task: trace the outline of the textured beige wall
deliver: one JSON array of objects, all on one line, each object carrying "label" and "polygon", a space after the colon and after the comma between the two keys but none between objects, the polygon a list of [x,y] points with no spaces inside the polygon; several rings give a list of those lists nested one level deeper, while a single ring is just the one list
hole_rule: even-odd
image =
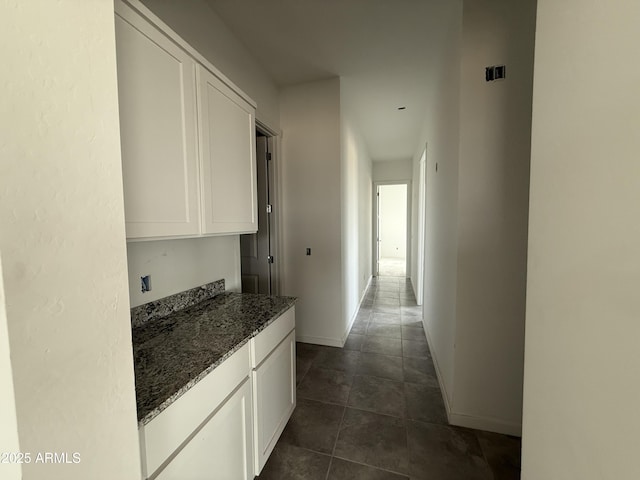
[{"label": "textured beige wall", "polygon": [[538,0],[533,115],[523,427],[523,479],[588,480],[640,478],[638,446],[640,391],[640,350],[637,343],[640,336],[640,226],[638,219],[640,200],[640,137],[637,132],[640,121],[640,66],[638,59],[640,4],[634,0],[603,2],[596,0]]},{"label": "textured beige wall", "polygon": [[43,1],[3,2],[0,6],[0,53],[3,63],[0,127],[0,243],[20,445],[23,452],[78,452],[82,461],[77,464],[25,464],[23,479],[139,479],[140,468],[129,311],[118,115],[113,3],[109,0],[86,2],[63,0],[56,2]]}]

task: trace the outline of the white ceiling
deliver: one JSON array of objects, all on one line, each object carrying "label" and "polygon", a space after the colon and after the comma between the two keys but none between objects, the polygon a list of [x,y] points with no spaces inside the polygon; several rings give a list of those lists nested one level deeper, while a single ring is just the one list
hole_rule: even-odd
[{"label": "white ceiling", "polygon": [[[429,83],[432,77],[429,67],[440,50],[439,45],[446,18],[457,0],[206,0],[227,25],[261,63],[279,87],[336,76],[341,76],[344,88],[343,100],[353,106],[360,129],[373,161],[410,159],[418,147],[419,135],[428,101]],[[397,111],[399,106],[405,106],[407,110]]]}]

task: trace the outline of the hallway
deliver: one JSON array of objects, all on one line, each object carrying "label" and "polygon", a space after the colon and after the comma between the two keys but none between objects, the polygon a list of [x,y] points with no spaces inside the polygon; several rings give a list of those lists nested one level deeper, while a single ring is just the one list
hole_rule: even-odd
[{"label": "hallway", "polygon": [[434,367],[421,323],[421,307],[417,306],[408,280],[396,277],[373,278],[344,349],[297,343],[297,407],[259,479],[264,480],[513,480],[519,479],[520,440],[513,437],[449,426]]}]

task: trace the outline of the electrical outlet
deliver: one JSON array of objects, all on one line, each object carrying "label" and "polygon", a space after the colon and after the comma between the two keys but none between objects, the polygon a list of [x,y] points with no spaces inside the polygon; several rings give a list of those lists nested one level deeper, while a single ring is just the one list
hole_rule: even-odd
[{"label": "electrical outlet", "polygon": [[141,292],[144,293],[150,291],[151,291],[151,280],[150,275],[146,275],[141,277]]}]

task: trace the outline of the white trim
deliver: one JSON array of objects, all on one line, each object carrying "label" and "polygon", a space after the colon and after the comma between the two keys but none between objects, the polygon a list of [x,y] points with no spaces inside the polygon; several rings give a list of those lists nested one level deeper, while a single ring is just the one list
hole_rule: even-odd
[{"label": "white trim", "polygon": [[406,185],[407,189],[406,194],[406,230],[405,235],[406,239],[405,268],[405,278],[411,278],[411,250],[412,208],[412,179],[405,180],[373,181],[373,209],[372,207],[373,216],[372,222],[373,232],[372,240],[373,246],[372,251],[373,255],[372,262],[372,271],[374,276],[378,276],[378,267],[377,263],[378,253],[378,244],[377,239],[379,234],[377,218],[378,214],[378,187],[384,185]]},{"label": "white trim", "polygon": [[426,227],[426,198],[427,152],[428,144],[425,144],[425,149],[418,163],[418,190],[417,194],[418,198],[417,212],[416,216],[417,224],[417,257],[416,261],[417,273],[417,286],[413,286],[417,305],[423,306],[424,300],[425,255]]},{"label": "white trim", "polygon": [[342,348],[344,343],[339,339],[326,337],[306,336],[300,336],[296,335],[296,340],[297,342],[314,344]]},{"label": "white trim", "polygon": [[358,305],[350,319],[347,327],[345,332],[342,337],[342,343],[341,347],[343,347],[349,335],[356,318],[359,312],[367,292],[371,284],[373,276],[369,276],[367,283],[361,295]]},{"label": "white trim", "polygon": [[443,380],[443,376],[439,367],[437,359],[434,355],[433,343],[423,317],[422,321],[427,340],[436,372],[436,374],[442,395],[449,424],[457,426],[522,437],[522,423],[507,422],[500,419],[488,417],[473,416],[453,411],[451,398]]},{"label": "white trim", "polygon": [[436,372],[436,376],[439,384],[445,406],[446,411],[449,423],[451,423],[451,403],[449,393],[446,388],[440,368],[436,357],[434,354],[433,342],[426,324],[424,317],[424,308],[422,321],[424,330],[428,345]]},{"label": "white trim", "polygon": [[506,422],[500,419],[486,417],[472,416],[448,411],[449,423],[453,425],[480,430],[521,437],[522,435],[522,425],[519,423]]},{"label": "white trim", "polygon": [[277,130],[273,128],[266,123],[261,120],[256,116],[255,122],[256,130],[261,131],[259,132],[268,137],[277,137],[281,135],[281,130]]}]

